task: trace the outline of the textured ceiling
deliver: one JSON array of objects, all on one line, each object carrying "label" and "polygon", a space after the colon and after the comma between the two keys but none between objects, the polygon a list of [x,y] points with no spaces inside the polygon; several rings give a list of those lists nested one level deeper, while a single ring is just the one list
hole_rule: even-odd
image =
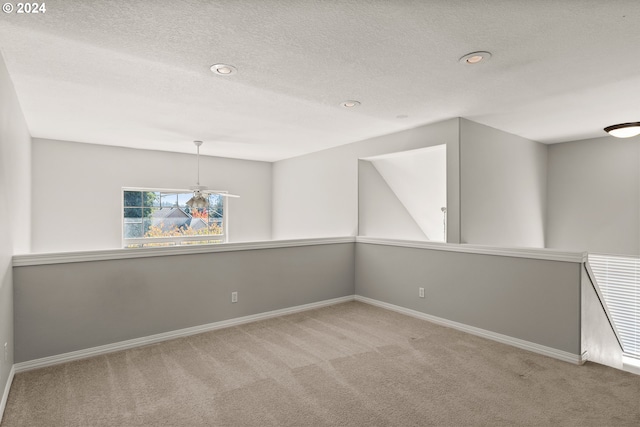
[{"label": "textured ceiling", "polygon": [[[636,0],[483,0],[395,0],[307,1],[285,0],[137,0],[60,0],[47,2],[45,15],[3,14],[0,18],[0,46],[33,137],[193,153],[192,139],[204,139],[202,154],[273,161],[455,117],[463,117],[534,140],[549,143],[602,136],[604,125],[640,120],[640,1]],[[491,61],[475,66],[460,65],[458,57],[475,50],[491,50]],[[225,77],[213,75],[208,67],[215,63],[235,64],[239,73]],[[346,99],[358,99],[363,105],[352,110],[338,106]]]}]

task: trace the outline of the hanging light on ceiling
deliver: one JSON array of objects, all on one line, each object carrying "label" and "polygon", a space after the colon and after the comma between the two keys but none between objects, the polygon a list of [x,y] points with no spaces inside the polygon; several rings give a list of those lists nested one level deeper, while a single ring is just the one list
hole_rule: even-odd
[{"label": "hanging light on ceiling", "polygon": [[187,205],[191,208],[207,208],[209,205],[208,199],[204,197],[199,190],[195,190],[194,193],[193,197],[186,202],[186,206]]},{"label": "hanging light on ceiling", "polygon": [[617,124],[610,126],[604,128],[605,131],[611,135],[618,138],[627,138],[636,136],[640,134],[640,122],[632,122],[628,123]]},{"label": "hanging light on ceiling", "polygon": [[[204,142],[197,140],[192,142],[197,146],[197,185],[189,187],[193,194],[192,198],[187,201],[185,204],[191,208],[196,208],[200,209],[209,207],[209,195],[215,195],[226,198],[239,198],[240,196],[235,194],[231,194],[223,191],[212,190],[207,187],[200,184],[200,177],[199,148]],[[174,190],[177,192],[184,192],[184,188],[180,190]]]},{"label": "hanging light on ceiling", "polygon": [[202,190],[207,188],[200,186],[199,167],[199,148],[203,142],[197,140],[193,142],[197,148],[197,185],[190,188],[194,191],[193,197],[186,202],[186,205],[192,208],[207,208],[209,205],[208,197],[205,197],[202,192]]}]

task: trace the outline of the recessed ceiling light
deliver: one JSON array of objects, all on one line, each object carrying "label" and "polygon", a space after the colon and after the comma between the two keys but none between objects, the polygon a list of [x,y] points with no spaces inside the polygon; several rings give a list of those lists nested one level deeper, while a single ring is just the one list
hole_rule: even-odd
[{"label": "recessed ceiling light", "polygon": [[629,122],[631,123],[626,123],[609,126],[604,128],[605,131],[611,135],[618,138],[627,138],[636,136],[640,134],[640,122]]},{"label": "recessed ceiling light", "polygon": [[237,69],[233,66],[228,64],[215,64],[210,67],[210,68],[213,73],[221,75],[229,75],[237,73]]},{"label": "recessed ceiling light", "polygon": [[493,55],[489,52],[485,51],[479,51],[475,52],[472,52],[463,56],[458,61],[465,64],[477,64],[484,61],[488,60]]},{"label": "recessed ceiling light", "polygon": [[346,101],[342,101],[344,102],[340,103],[341,106],[347,108],[353,108],[358,106],[362,104],[358,101],[354,100],[348,100]]}]

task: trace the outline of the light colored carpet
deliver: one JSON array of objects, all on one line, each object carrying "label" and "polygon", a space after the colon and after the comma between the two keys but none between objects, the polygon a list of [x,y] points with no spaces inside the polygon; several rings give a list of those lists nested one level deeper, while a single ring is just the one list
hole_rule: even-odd
[{"label": "light colored carpet", "polygon": [[352,302],[323,308],[24,373],[15,376],[2,426],[413,426],[517,425],[640,426],[640,376],[595,364],[577,366],[507,346],[362,303]]}]

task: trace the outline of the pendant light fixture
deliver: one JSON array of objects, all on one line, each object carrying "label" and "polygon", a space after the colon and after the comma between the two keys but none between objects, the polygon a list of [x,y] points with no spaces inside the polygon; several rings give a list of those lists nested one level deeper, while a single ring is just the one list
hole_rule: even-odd
[{"label": "pendant light fixture", "polygon": [[207,188],[200,185],[199,166],[199,149],[203,142],[198,140],[193,141],[197,148],[197,181],[196,185],[189,188],[194,191],[193,197],[185,203],[191,208],[207,208],[209,205],[208,197],[204,197],[203,193],[201,192]]},{"label": "pendant light fixture", "polygon": [[[189,187],[189,190],[193,192],[193,196],[185,204],[191,208],[196,208],[201,209],[209,207],[209,195],[217,195],[226,198],[239,198],[240,196],[235,194],[231,194],[225,191],[210,190],[209,188],[200,184],[200,174],[199,149],[203,142],[198,140],[193,142],[197,149],[197,178],[196,185]],[[177,189],[175,190],[164,190],[167,191],[184,192],[186,189]]]}]

